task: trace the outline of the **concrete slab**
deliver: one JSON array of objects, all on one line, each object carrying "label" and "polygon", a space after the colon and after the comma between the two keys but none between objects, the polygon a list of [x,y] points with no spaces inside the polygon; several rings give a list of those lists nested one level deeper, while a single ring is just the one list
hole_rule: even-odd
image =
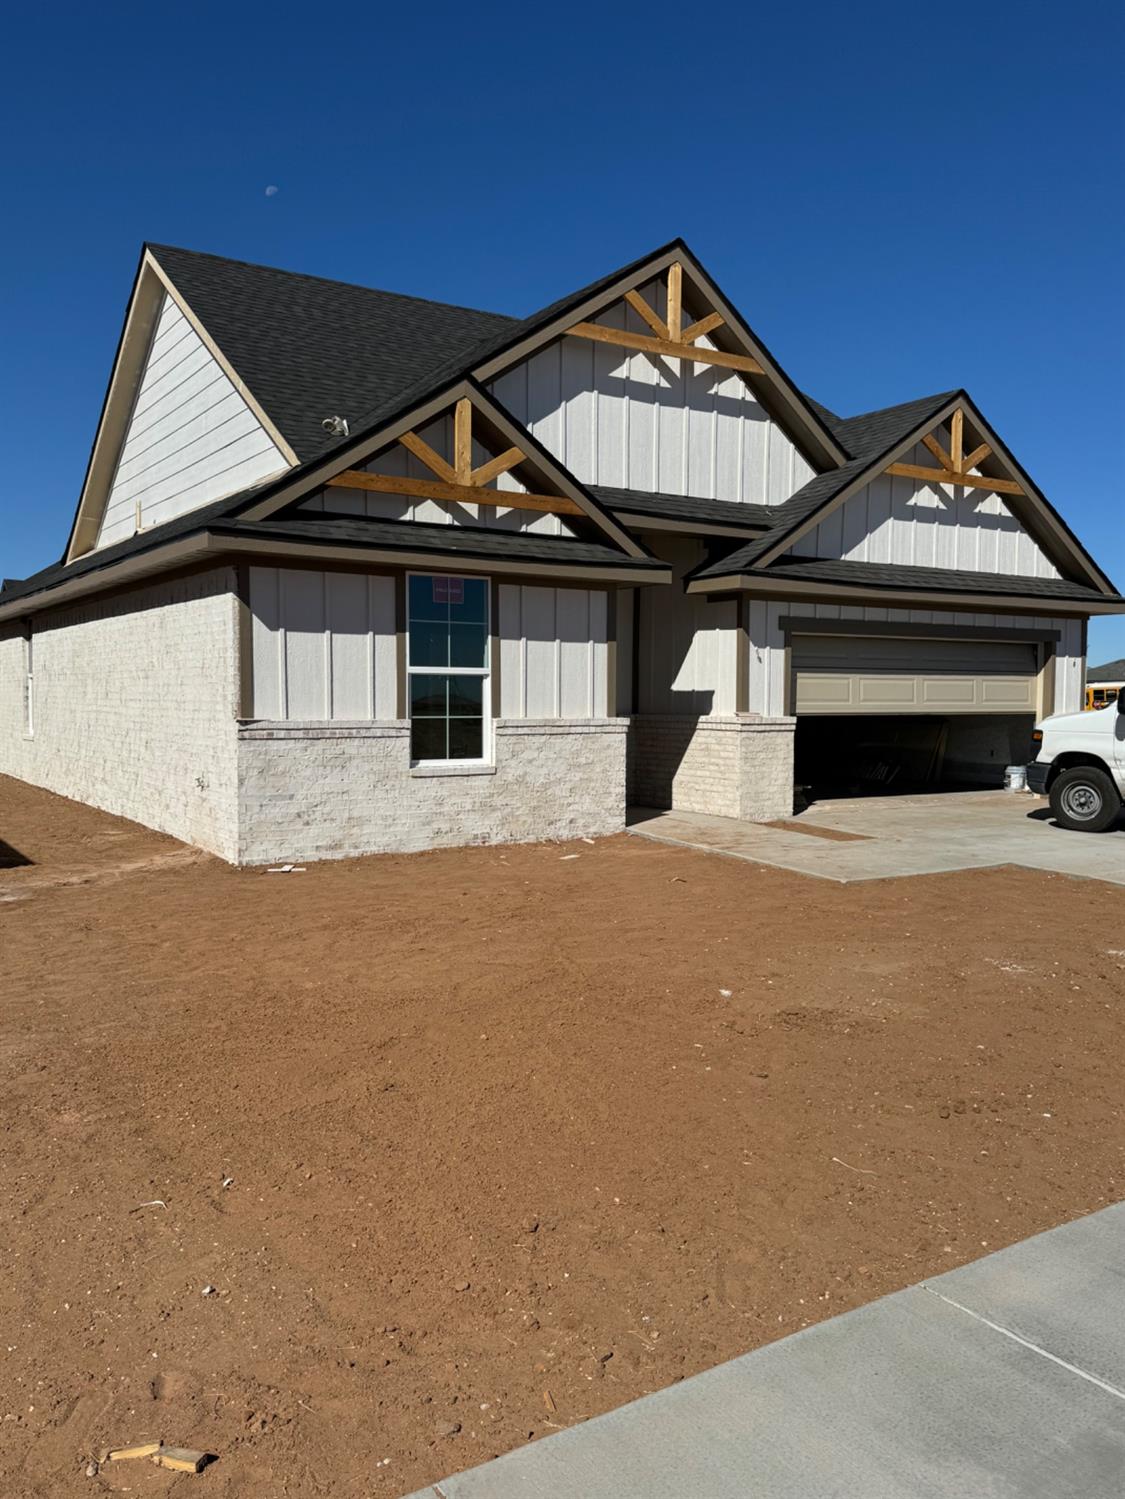
[{"label": "concrete slab", "polygon": [[1079,1367],[1117,1389],[1125,1391],[1125,1218],[1121,1207],[1089,1216],[1072,1225],[1028,1239],[1004,1251],[925,1282],[926,1289]]},{"label": "concrete slab", "polygon": [[[1024,793],[972,792],[897,798],[852,798],[817,803],[785,829],[696,813],[634,809],[630,816],[629,832],[661,841],[765,864],[841,883],[1010,865],[1125,885],[1125,824],[1101,835],[1068,832],[1052,822],[1045,799]],[[796,831],[797,826],[859,834],[862,841],[838,842]]]},{"label": "concrete slab", "polygon": [[[1115,1499],[1125,1493],[1125,1388],[1091,1373],[1079,1362],[1089,1352],[1102,1369],[1117,1370],[1111,1331],[1100,1341],[1092,1328],[1105,1292],[1120,1287],[1125,1268],[1125,1208],[1125,1203],[775,1343],[628,1406],[422,1490],[411,1499],[821,1499]],[[1000,1321],[1007,1307],[1045,1342],[1011,1333]],[[973,1298],[1000,1314],[995,1321],[965,1308]],[[1074,1361],[1058,1354],[1060,1346],[1072,1349]]]}]

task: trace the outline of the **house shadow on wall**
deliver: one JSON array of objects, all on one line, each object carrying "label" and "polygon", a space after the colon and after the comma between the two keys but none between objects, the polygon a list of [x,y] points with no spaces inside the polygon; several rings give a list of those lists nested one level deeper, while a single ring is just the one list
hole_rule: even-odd
[{"label": "house shadow on wall", "polygon": [[661,714],[641,714],[634,717],[630,725],[627,744],[627,801],[634,806],[665,809],[673,806],[675,785],[701,722],[712,714],[714,695],[712,690],[680,691],[674,689],[668,693],[669,705]]}]

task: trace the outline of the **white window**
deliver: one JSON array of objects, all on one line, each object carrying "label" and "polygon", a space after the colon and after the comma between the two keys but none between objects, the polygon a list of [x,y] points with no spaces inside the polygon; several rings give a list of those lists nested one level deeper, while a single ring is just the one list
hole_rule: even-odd
[{"label": "white window", "polygon": [[485,762],[489,752],[490,646],[490,592],[487,579],[448,576],[410,574],[407,579],[407,641],[408,707],[411,730],[411,758],[414,763],[462,761]]},{"label": "white window", "polygon": [[33,693],[34,681],[33,639],[29,625],[28,631],[24,638],[24,734],[29,737],[34,734],[34,697]]}]

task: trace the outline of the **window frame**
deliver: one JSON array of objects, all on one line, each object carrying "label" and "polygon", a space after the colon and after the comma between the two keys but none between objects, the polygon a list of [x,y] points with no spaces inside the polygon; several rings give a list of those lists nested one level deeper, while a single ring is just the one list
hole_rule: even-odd
[{"label": "window frame", "polygon": [[[491,685],[493,666],[493,604],[491,579],[479,575],[414,570],[405,572],[403,580],[404,596],[403,614],[405,669],[405,715],[410,729],[411,747],[410,768],[446,768],[492,766],[493,747]],[[414,665],[411,660],[411,626],[410,593],[411,581],[416,578],[431,580],[438,578],[454,581],[482,583],[485,595],[485,664],[482,668]],[[416,758],[413,753],[413,716],[411,710],[412,678],[427,677],[473,676],[481,681],[481,755],[477,757]]]},{"label": "window frame", "polygon": [[29,623],[23,635],[22,661],[24,681],[24,712],[23,737],[27,739],[35,738],[34,665],[34,639],[32,627]]}]

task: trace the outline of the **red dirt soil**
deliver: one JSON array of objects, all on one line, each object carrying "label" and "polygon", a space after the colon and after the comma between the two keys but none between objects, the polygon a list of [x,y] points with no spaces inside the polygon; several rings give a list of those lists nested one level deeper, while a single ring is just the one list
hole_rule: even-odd
[{"label": "red dirt soil", "polygon": [[[624,836],[595,843],[487,848],[324,864],[290,875],[235,870],[155,834],[0,777],[0,837],[33,863],[0,871],[0,1058],[3,1068],[0,1324],[0,1494],[10,1499],[182,1490],[202,1498],[395,1496],[644,1394],[755,1346],[1122,1197],[1125,899],[1118,888],[1012,869],[842,886]],[[159,1438],[219,1454],[198,1477],[131,1462],[83,1476],[101,1448]]]}]

